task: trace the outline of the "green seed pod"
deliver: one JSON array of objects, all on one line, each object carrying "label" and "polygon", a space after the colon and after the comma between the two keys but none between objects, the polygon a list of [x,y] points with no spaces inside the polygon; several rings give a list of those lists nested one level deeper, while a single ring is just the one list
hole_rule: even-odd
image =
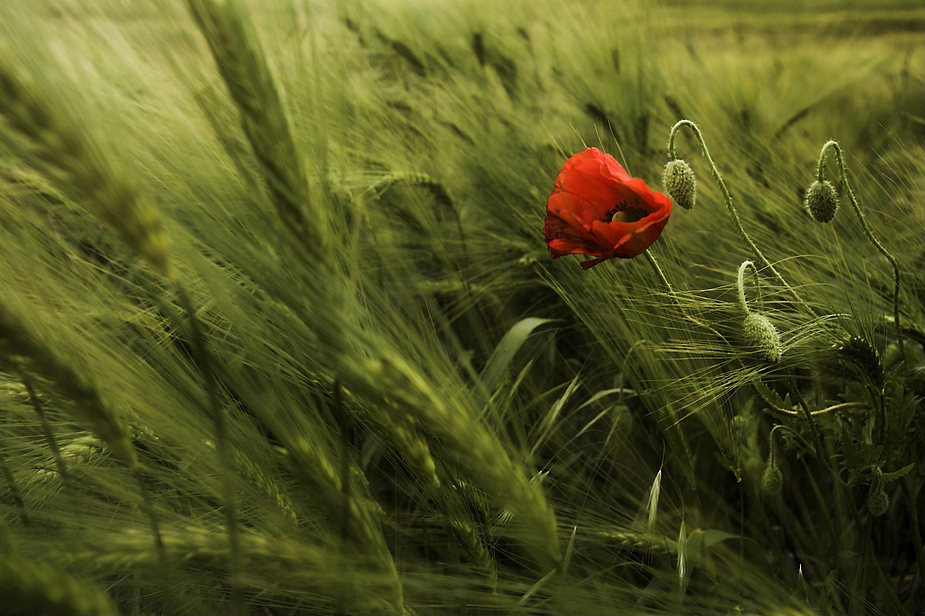
[{"label": "green seed pod", "polygon": [[804,204],[811,216],[818,222],[823,223],[827,223],[834,219],[838,206],[838,200],[835,189],[831,183],[825,180],[821,181],[813,181],[813,183],[806,193]]},{"label": "green seed pod", "polygon": [[771,496],[777,496],[781,491],[783,484],[783,479],[782,472],[772,457],[769,460],[762,477],[762,487],[765,493]]},{"label": "green seed pod", "polygon": [[751,349],[769,362],[778,362],[782,354],[780,337],[774,325],[763,315],[752,313],[747,316],[743,323],[743,335]]},{"label": "green seed pod", "polygon": [[881,482],[876,482],[877,486],[872,488],[868,496],[868,508],[871,514],[876,517],[884,516],[889,508],[889,498],[885,491]]},{"label": "green seed pod", "polygon": [[696,196],[696,179],[692,169],[684,160],[676,159],[666,163],[663,174],[663,185],[666,191],[678,205],[689,210],[694,207]]}]

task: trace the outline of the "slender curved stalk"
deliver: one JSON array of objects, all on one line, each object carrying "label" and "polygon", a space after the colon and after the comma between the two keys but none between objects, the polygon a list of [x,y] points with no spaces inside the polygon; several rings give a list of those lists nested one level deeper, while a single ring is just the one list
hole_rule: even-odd
[{"label": "slender curved stalk", "polygon": [[17,484],[13,475],[7,464],[6,457],[0,448],[0,472],[6,481],[11,498],[15,507],[19,513],[23,525],[27,527],[30,525],[29,518],[25,508],[24,502],[18,489]]},{"label": "slender curved stalk", "polygon": [[147,514],[149,524],[155,543],[162,582],[163,608],[163,614],[170,614],[173,610],[173,595],[170,588],[170,572],[163,540],[155,510],[153,501],[140,465],[136,464],[130,471],[135,480],[142,498],[144,508]]},{"label": "slender curved stalk", "polygon": [[846,167],[841,149],[838,143],[834,141],[828,141],[822,148],[819,157],[817,171],[817,177],[820,182],[824,181],[825,156],[830,149],[834,151],[844,192],[847,196],[854,209],[866,236],[889,261],[893,269],[894,279],[894,286],[892,299],[894,321],[901,360],[904,365],[905,356],[902,329],[900,320],[899,303],[900,281],[901,277],[898,263],[894,257],[873,233],[864,215],[854,194],[849,185]]},{"label": "slender curved stalk", "polygon": [[[812,449],[808,442],[798,433],[789,427],[782,424],[776,424],[771,430],[769,434],[769,449],[773,452],[774,434],[778,429],[785,430],[791,434],[807,451]],[[776,453],[775,458],[776,460]]]},{"label": "slender curved stalk", "polygon": [[654,255],[651,250],[646,250],[644,254],[645,254],[653,268],[670,294],[674,297],[674,291],[673,287],[661,268],[657,259]]},{"label": "slender curved stalk", "polygon": [[20,377],[26,389],[30,401],[39,419],[42,430],[56,465],[57,470],[59,474],[64,481],[69,481],[69,475],[55,437],[50,425],[45,415],[43,406],[36,393],[29,378],[22,374]]},{"label": "slender curved stalk", "polygon": [[191,341],[196,352],[197,362],[206,384],[210,403],[211,414],[216,435],[216,447],[221,467],[220,472],[224,494],[226,520],[231,554],[230,571],[230,582],[232,602],[231,610],[234,615],[243,614],[241,592],[239,577],[241,571],[240,562],[240,542],[237,524],[236,497],[232,468],[231,452],[228,445],[228,435],[225,413],[218,396],[218,389],[211,361],[211,356],[206,346],[204,337],[191,299],[182,284],[177,283],[177,288],[180,301],[187,313],[191,330]]},{"label": "slender curved stalk", "polygon": [[671,160],[677,159],[675,144],[677,134],[682,127],[687,126],[693,131],[701,147],[702,153],[708,163],[713,177],[723,193],[725,202],[735,225],[740,235],[753,252],[797,301],[815,315],[815,311],[808,305],[786,281],[752,240],[743,227],[739,218],[730,193],[715,164],[709,152],[701,132],[695,123],[688,120],[682,120],[675,124],[670,133],[668,148],[668,155]]},{"label": "slender curved stalk", "polygon": [[657,259],[650,249],[644,253],[655,271],[669,293],[678,305],[681,311],[690,321],[714,334],[721,340],[726,341],[725,337],[714,328],[687,313],[670,282],[664,273]]},{"label": "slender curved stalk", "polygon": [[815,441],[818,454],[818,458],[832,476],[838,479],[838,475],[832,467],[829,461],[828,453],[821,433],[812,412],[794,382],[790,381],[789,385],[793,396],[802,410],[809,425]]},{"label": "slender curved stalk", "polygon": [[761,300],[760,287],[758,275],[758,271],[753,262],[746,260],[739,266],[737,277],[737,285],[739,301],[742,308],[746,315],[750,314],[744,291],[744,271],[750,266],[753,270],[755,277],[756,301],[760,313],[761,307]]}]

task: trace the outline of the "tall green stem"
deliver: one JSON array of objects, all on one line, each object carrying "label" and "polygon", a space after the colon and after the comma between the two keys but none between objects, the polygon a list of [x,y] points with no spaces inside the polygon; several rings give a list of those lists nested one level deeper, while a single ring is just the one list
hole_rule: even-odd
[{"label": "tall green stem", "polygon": [[744,229],[739,218],[730,193],[715,164],[708,150],[701,132],[696,124],[688,120],[682,120],[675,124],[670,133],[668,148],[668,155],[671,160],[677,159],[675,144],[676,137],[681,128],[687,126],[692,130],[701,146],[702,153],[709,165],[712,175],[722,192],[729,212],[740,235],[752,251],[775,276],[778,280],[796,300],[814,314],[815,312],[797,293],[786,281],[763,254]]},{"label": "tall green stem", "polygon": [[130,470],[135,480],[142,498],[144,508],[147,514],[151,531],[154,538],[158,559],[163,589],[163,602],[162,609],[164,614],[170,614],[173,610],[173,597],[170,587],[170,571],[165,549],[153,501],[140,465],[135,464]]},{"label": "tall green stem", "polygon": [[661,268],[658,261],[651,250],[646,250],[644,254],[645,254],[653,268],[670,294],[674,297],[674,289]]},{"label": "tall green stem", "polygon": [[43,434],[54,459],[58,473],[63,480],[67,481],[69,477],[66,467],[55,437],[50,425],[45,415],[43,406],[34,389],[29,378],[21,374],[22,381],[26,389],[30,401],[39,419]]},{"label": "tall green stem", "polygon": [[854,209],[866,236],[889,261],[893,269],[894,279],[894,286],[892,300],[894,321],[901,360],[905,362],[905,354],[899,308],[900,274],[898,263],[894,257],[873,233],[848,182],[847,172],[843,157],[842,151],[838,143],[834,141],[828,141],[822,148],[818,161],[817,174],[818,181],[824,181],[825,156],[830,149],[834,151],[844,192],[847,196]]},{"label": "tall green stem", "polygon": [[18,511],[22,522],[24,526],[30,526],[28,515],[25,508],[24,503],[13,475],[7,464],[6,458],[1,448],[0,450],[0,474],[2,474],[6,482],[14,505]]},{"label": "tall green stem", "polygon": [[240,543],[237,523],[236,496],[232,471],[233,464],[229,447],[225,413],[218,396],[218,389],[211,361],[211,356],[206,346],[204,337],[191,299],[183,286],[178,284],[178,295],[183,307],[187,313],[191,330],[191,341],[195,350],[199,367],[205,381],[209,397],[211,414],[216,435],[216,446],[221,467],[220,472],[224,493],[226,521],[231,552],[230,574],[230,584],[232,596],[232,613],[236,615],[243,613],[241,591],[239,582],[240,568]]}]

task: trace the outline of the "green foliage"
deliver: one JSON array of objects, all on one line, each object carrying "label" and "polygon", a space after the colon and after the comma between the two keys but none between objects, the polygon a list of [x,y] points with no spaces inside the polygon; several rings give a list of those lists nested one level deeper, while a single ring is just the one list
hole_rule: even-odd
[{"label": "green foliage", "polygon": [[[437,614],[916,613],[925,592],[925,406],[925,285],[922,280],[923,53],[921,8],[900,0],[877,8],[818,0],[808,4],[580,2],[275,2],[267,0],[161,0],[157,3],[38,1],[0,10],[0,559],[0,586],[14,613],[433,613]],[[562,162],[585,145],[598,145],[651,185],[661,176],[680,206],[649,255],[658,259],[612,260],[585,273],[571,257],[549,261],[542,237],[544,204]],[[823,194],[805,190],[821,177],[820,146],[838,138]],[[754,261],[754,302],[745,303],[742,263]],[[830,216],[836,197],[867,217]],[[672,125],[694,121],[665,152]],[[806,214],[807,205],[831,222],[818,226]]]}]

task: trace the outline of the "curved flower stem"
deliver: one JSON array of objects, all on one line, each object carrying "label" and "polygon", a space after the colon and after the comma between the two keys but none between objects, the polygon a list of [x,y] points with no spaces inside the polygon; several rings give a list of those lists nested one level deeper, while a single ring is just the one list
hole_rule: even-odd
[{"label": "curved flower stem", "polygon": [[866,236],[889,261],[893,269],[894,278],[893,301],[893,310],[894,322],[897,332],[897,343],[899,347],[901,361],[905,361],[904,345],[899,310],[900,273],[896,259],[879,240],[873,233],[848,182],[847,172],[841,148],[836,141],[828,141],[822,148],[819,157],[817,171],[817,177],[820,182],[824,180],[825,155],[830,149],[834,151],[842,183],[844,193],[846,193],[857,215]]},{"label": "curved flower stem", "polygon": [[668,155],[671,160],[677,159],[675,144],[676,136],[682,127],[687,126],[694,132],[701,147],[703,156],[707,160],[713,177],[723,193],[725,202],[735,225],[739,233],[749,247],[753,252],[797,301],[815,315],[815,311],[808,305],[786,281],[763,254],[744,229],[738,216],[730,193],[715,164],[708,150],[701,132],[695,123],[688,120],[681,120],[675,124],[670,133],[668,148]]},{"label": "curved flower stem", "polygon": [[760,283],[758,275],[758,271],[753,262],[746,260],[740,266],[738,270],[737,281],[737,285],[739,301],[742,308],[746,315],[751,314],[747,304],[744,291],[744,271],[750,266],[754,272],[755,278],[756,300],[759,311],[761,311],[761,304]]},{"label": "curved flower stem", "polygon": [[776,461],[776,453],[774,453],[774,433],[779,429],[787,431],[808,451],[812,449],[808,442],[798,433],[786,425],[780,424],[776,424],[771,430],[769,434],[769,454],[774,456]]},{"label": "curved flower stem", "polygon": [[[757,388],[753,388],[754,391],[764,404],[767,411],[790,417],[798,417],[804,414],[799,412],[782,408],[778,406],[764,396]],[[869,408],[867,404],[859,402],[847,402],[830,406],[825,408],[810,412],[810,415],[814,417],[841,410],[853,408]]]}]

